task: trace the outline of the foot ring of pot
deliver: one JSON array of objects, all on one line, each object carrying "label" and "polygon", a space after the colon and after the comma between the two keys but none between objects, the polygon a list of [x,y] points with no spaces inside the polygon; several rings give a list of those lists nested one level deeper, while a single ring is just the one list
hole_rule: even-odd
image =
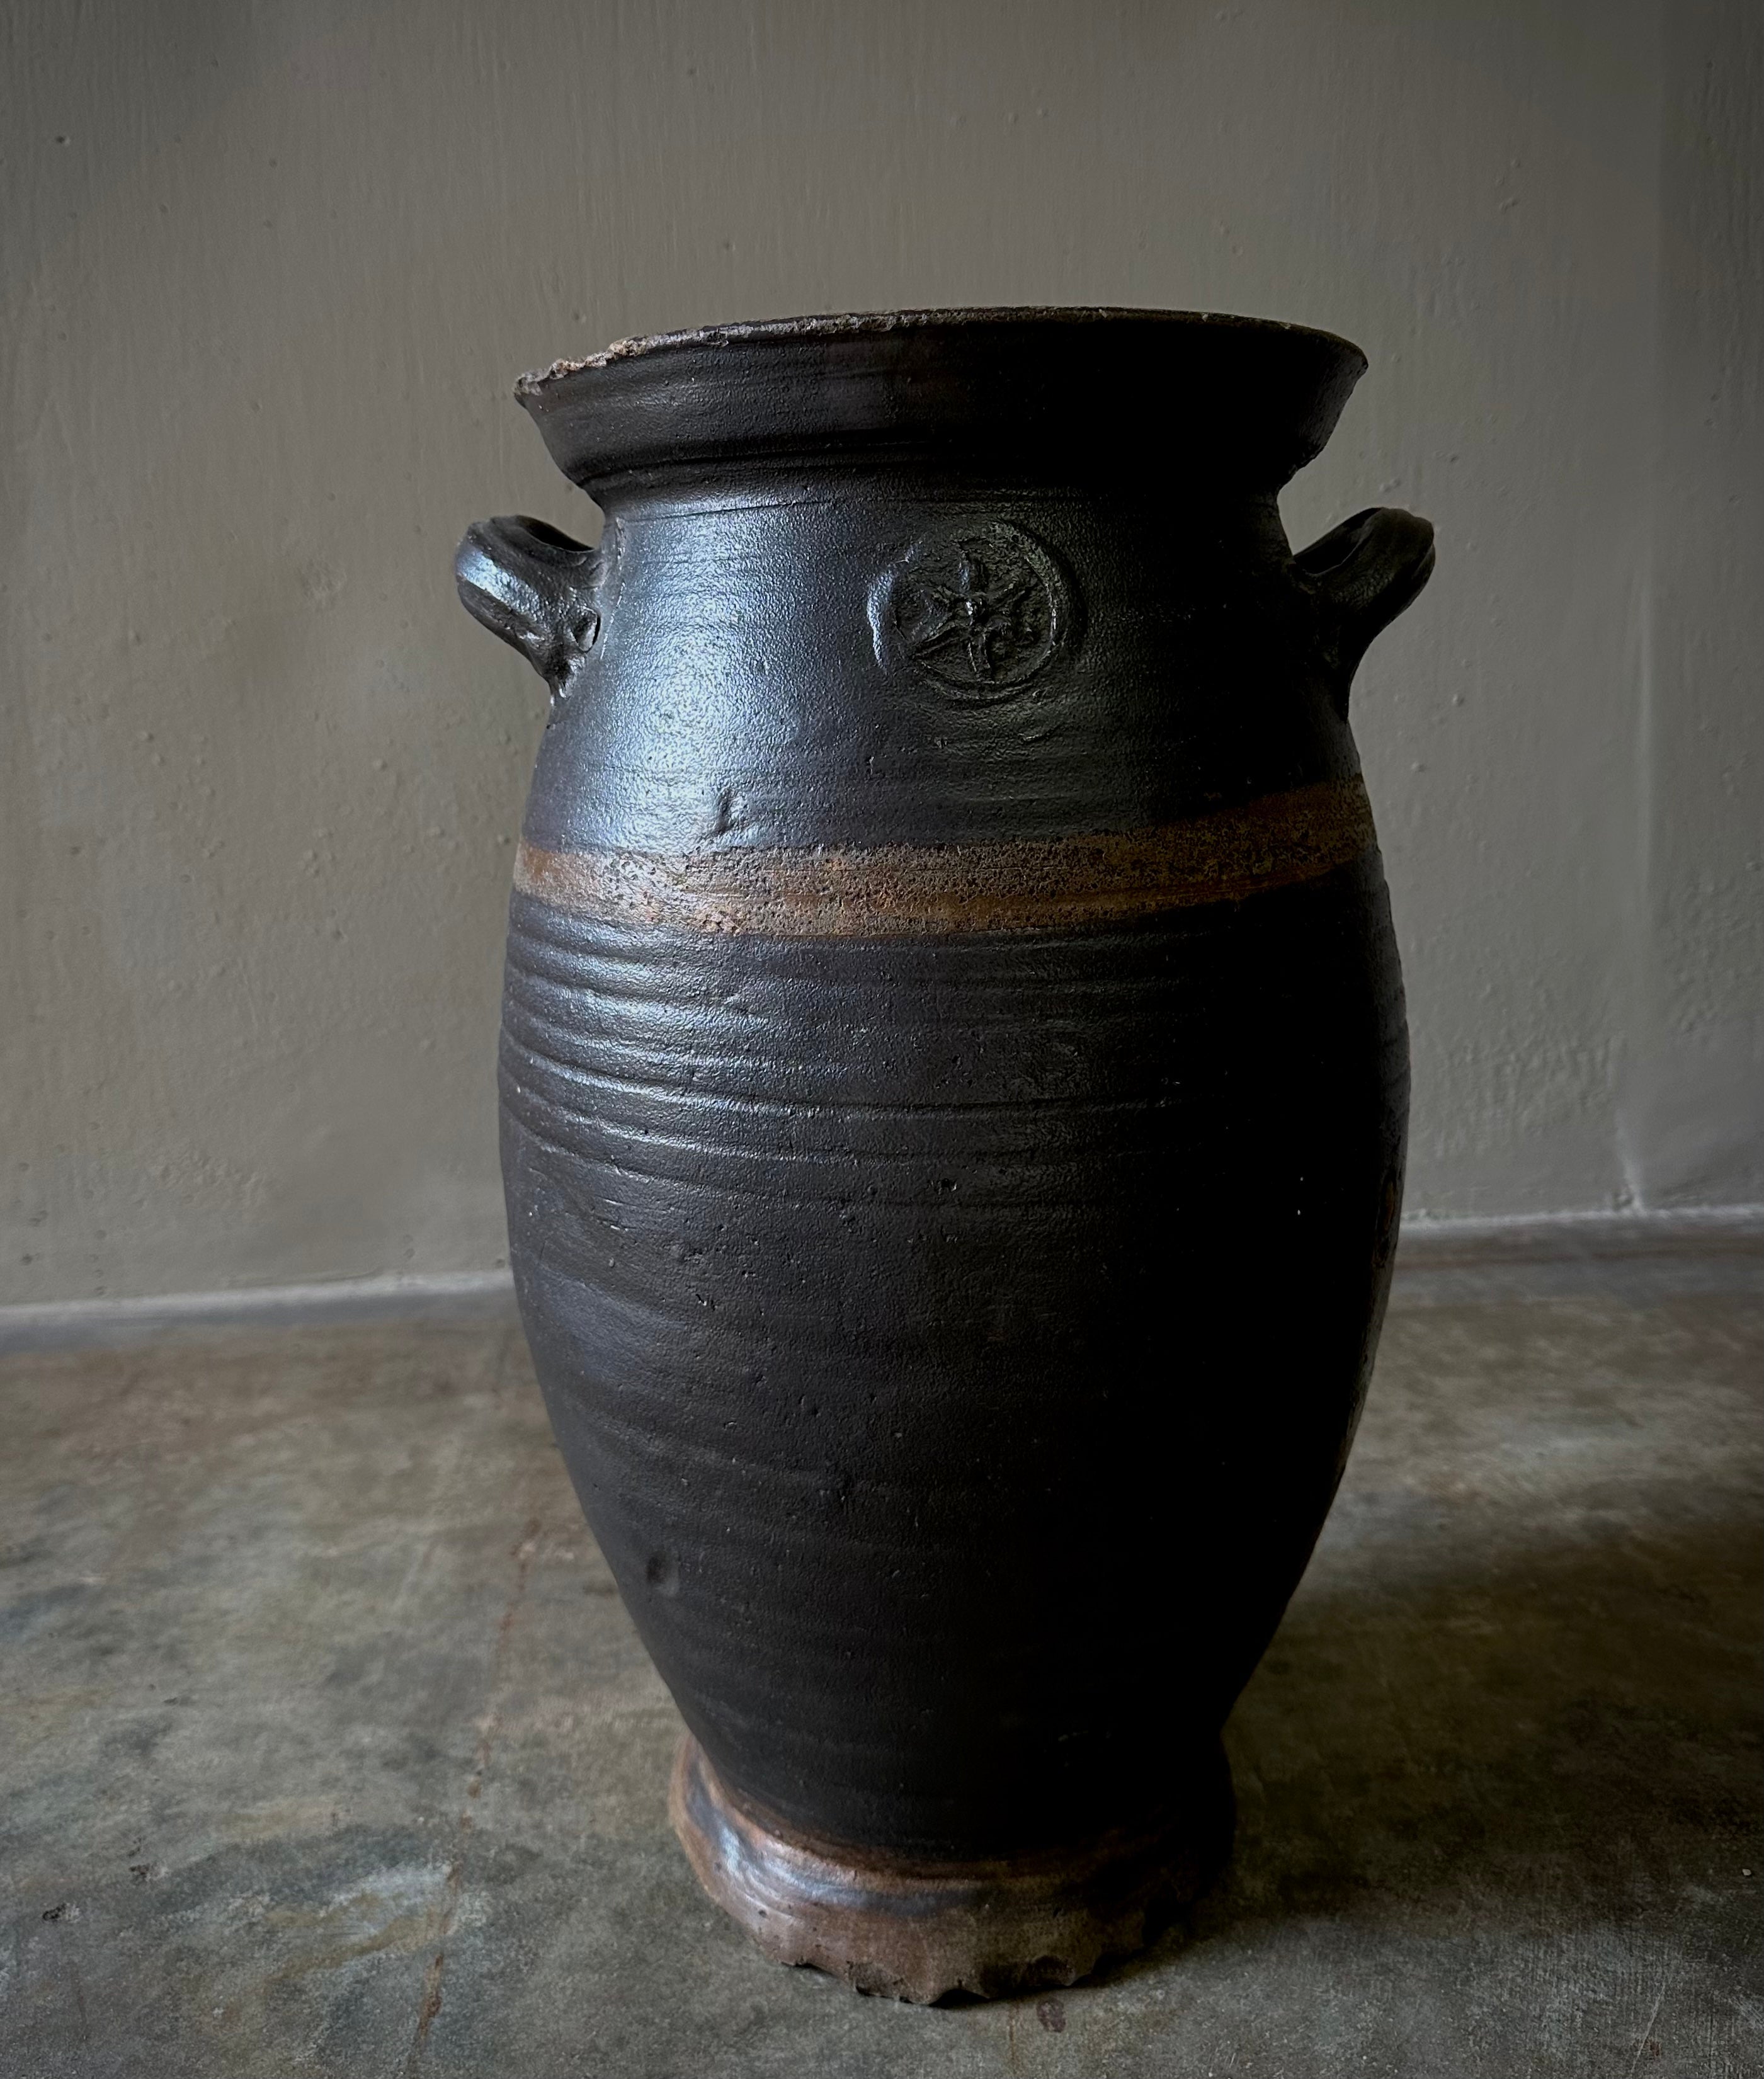
[{"label": "foot ring of pot", "polygon": [[1072,1985],[1107,1960],[1139,1950],[1163,1922],[1205,1890],[1228,1855],[1234,1816],[1229,1773],[1221,1750],[1207,1756],[1181,1818],[1147,1833],[1115,1834],[1066,1855],[961,1864],[909,1862],[805,1842],[764,1824],[734,1801],[691,1734],[680,1744],[671,1785],[669,1815],[701,1886],[776,1961],[817,1968],[865,1992],[926,2004],[956,1992],[984,1997]]}]

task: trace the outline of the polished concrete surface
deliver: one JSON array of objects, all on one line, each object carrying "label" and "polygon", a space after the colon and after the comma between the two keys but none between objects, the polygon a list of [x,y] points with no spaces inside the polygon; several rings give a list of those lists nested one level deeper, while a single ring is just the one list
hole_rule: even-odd
[{"label": "polished concrete surface", "polygon": [[1315,1563],[1228,1731],[1243,1816],[1228,1877],[1144,1958],[1058,1997],[924,2010],[860,1997],[822,1977],[767,1964],[696,1893],[663,1815],[677,1718],[626,1621],[552,1448],[517,1329],[507,1317],[199,1331],[0,1361],[0,2073],[36,2076],[349,2074],[349,2079],[747,2079],[747,2075],[1103,2075],[1736,2079],[1764,2070],[1758,1933],[1759,1387],[1764,1380],[1764,1262],[1742,1248],[1624,1261],[1454,1265],[1402,1274],[1361,1439]]}]

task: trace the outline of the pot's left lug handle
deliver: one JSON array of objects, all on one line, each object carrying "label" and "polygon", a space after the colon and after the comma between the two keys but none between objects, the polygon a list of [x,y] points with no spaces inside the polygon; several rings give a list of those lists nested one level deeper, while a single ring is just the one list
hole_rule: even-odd
[{"label": "pot's left lug handle", "polygon": [[1297,554],[1292,560],[1300,579],[1320,609],[1322,632],[1336,684],[1336,705],[1345,719],[1351,678],[1373,638],[1417,598],[1435,567],[1434,529],[1430,522],[1399,508],[1363,509]]},{"label": "pot's left lug handle", "polygon": [[476,522],[468,528],[455,558],[456,584],[462,602],[476,620],[521,653],[550,686],[555,701],[562,699],[600,633],[600,614],[592,599],[602,561],[598,551],[539,520],[511,515]]}]

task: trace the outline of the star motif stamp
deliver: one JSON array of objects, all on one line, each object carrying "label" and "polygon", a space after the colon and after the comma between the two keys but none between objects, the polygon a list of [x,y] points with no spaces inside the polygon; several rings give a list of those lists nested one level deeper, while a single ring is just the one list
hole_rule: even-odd
[{"label": "star motif stamp", "polygon": [[1047,548],[1022,529],[994,522],[960,536],[922,541],[880,579],[872,594],[869,611],[880,663],[903,658],[961,699],[984,702],[1007,697],[1026,684],[1048,663],[1068,633],[1073,606],[1069,581]]}]

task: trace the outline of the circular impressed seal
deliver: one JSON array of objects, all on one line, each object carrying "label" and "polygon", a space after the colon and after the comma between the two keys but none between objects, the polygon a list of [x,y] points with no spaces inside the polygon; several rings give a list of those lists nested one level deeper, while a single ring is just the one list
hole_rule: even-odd
[{"label": "circular impressed seal", "polygon": [[991,523],[957,537],[922,541],[877,584],[870,605],[879,662],[902,656],[960,698],[980,702],[1004,698],[1022,688],[1045,666],[1064,639],[1072,618],[1070,584],[1047,549],[1026,532],[1003,523]]}]

